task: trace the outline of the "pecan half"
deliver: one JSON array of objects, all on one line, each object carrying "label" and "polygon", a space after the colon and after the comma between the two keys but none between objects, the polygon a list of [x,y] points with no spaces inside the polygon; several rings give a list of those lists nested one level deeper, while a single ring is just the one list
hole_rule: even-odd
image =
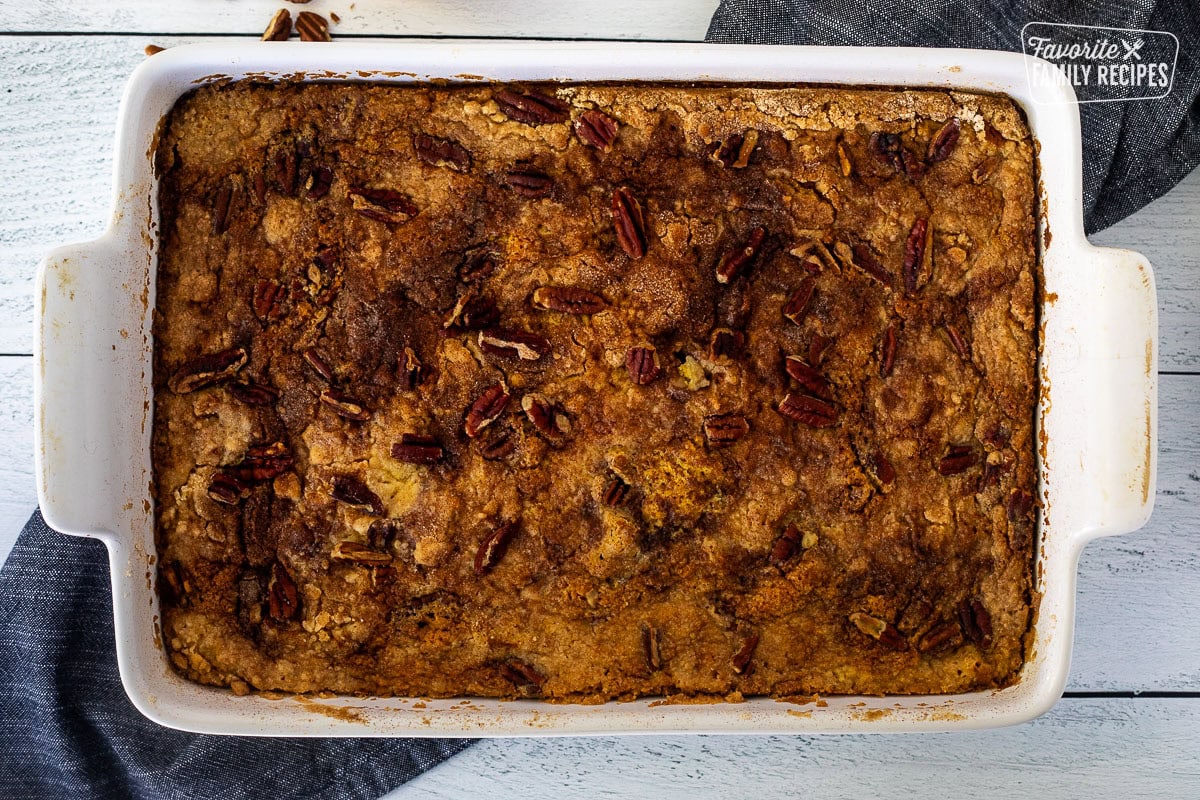
[{"label": "pecan half", "polygon": [[716,270],[716,278],[719,283],[726,284],[743,272],[758,254],[766,235],[766,229],[760,226],[752,229],[743,243],[723,257]]},{"label": "pecan half", "polygon": [[943,328],[953,348],[957,354],[963,361],[971,362],[971,353],[970,348],[966,341],[956,326],[950,322],[944,322]]},{"label": "pecan half", "polygon": [[272,565],[268,588],[268,607],[270,616],[277,621],[288,621],[295,617],[300,607],[298,587],[288,571],[279,561],[275,561]]},{"label": "pecan half", "polygon": [[809,364],[816,365],[820,364],[827,349],[833,340],[819,334],[814,334],[807,349],[807,360]]},{"label": "pecan half", "polygon": [[836,407],[830,403],[820,399],[797,393],[787,393],[777,408],[779,413],[788,418],[805,424],[815,428],[824,428],[836,425],[838,414]]},{"label": "pecan half", "polygon": [[959,118],[951,118],[931,138],[928,148],[926,158],[929,163],[937,163],[945,160],[950,157],[959,140],[961,124]]},{"label": "pecan half", "polygon": [[291,13],[286,9],[279,9],[271,19],[261,37],[261,41],[286,41],[290,36],[292,28]]},{"label": "pecan half", "polygon": [[782,309],[783,316],[797,325],[802,325],[809,305],[815,292],[815,280],[811,275],[807,275],[802,280]]},{"label": "pecan half", "polygon": [[441,461],[444,455],[444,450],[435,437],[421,434],[406,433],[401,436],[400,441],[393,444],[391,453],[395,460],[406,463],[428,465],[435,464]]},{"label": "pecan half", "polygon": [[607,307],[606,301],[599,295],[587,290],[573,286],[545,286],[535,289],[531,299],[532,305],[538,309],[578,315],[586,315],[598,313]]},{"label": "pecan half", "polygon": [[644,217],[641,205],[628,189],[619,188],[614,191],[612,199],[612,212],[617,240],[621,248],[630,258],[637,259],[644,256],[647,248]]},{"label": "pecan half", "polygon": [[706,416],[703,422],[703,428],[706,438],[711,445],[718,447],[730,445],[745,437],[749,432],[750,428],[749,423],[743,415],[735,413],[726,413]]},{"label": "pecan half", "polygon": [[546,678],[532,666],[522,661],[510,658],[499,667],[500,674],[508,681],[528,694],[536,694],[540,693]]},{"label": "pecan half", "polygon": [[385,510],[381,498],[357,478],[349,475],[341,475],[334,478],[331,494],[333,498],[352,507],[367,511],[378,516],[382,516]]},{"label": "pecan half", "polygon": [[474,402],[467,411],[464,427],[464,431],[468,437],[475,438],[485,428],[501,416],[507,407],[511,396],[502,382],[487,388]]},{"label": "pecan half", "polygon": [[610,151],[615,141],[618,131],[618,125],[616,120],[597,110],[589,110],[582,113],[575,123],[575,131],[580,140],[586,144],[605,152]]},{"label": "pecan half", "polygon": [[1001,162],[1000,156],[994,155],[988,157],[975,166],[971,174],[971,179],[974,184],[983,184],[989,179]]},{"label": "pecan half", "polygon": [[471,289],[459,297],[443,324],[444,328],[456,327],[471,330],[479,330],[489,327],[499,320],[500,312],[491,298],[475,294]]},{"label": "pecan half", "polygon": [[940,460],[938,464],[938,471],[941,475],[948,476],[961,473],[977,464],[978,458],[972,447],[968,445],[951,445],[944,456]]},{"label": "pecan half", "polygon": [[622,507],[626,505],[631,498],[632,487],[628,484],[619,476],[613,476],[606,486],[601,498],[601,502],[605,505],[613,507]]},{"label": "pecan half", "polygon": [[932,231],[927,218],[918,218],[914,223],[906,240],[904,248],[903,267],[903,276],[905,292],[911,295],[918,290],[920,276],[925,270],[927,252],[929,248]]},{"label": "pecan half", "polygon": [[229,213],[235,189],[231,183],[227,182],[218,187],[214,194],[212,202],[212,231],[214,235],[221,235],[227,231],[229,219]]},{"label": "pecan half", "polygon": [[885,330],[881,340],[880,349],[880,364],[879,373],[881,378],[886,378],[890,376],[893,370],[898,346],[898,328],[896,322],[892,322]]},{"label": "pecan half", "polygon": [[278,281],[263,279],[256,283],[252,296],[252,307],[256,317],[263,322],[279,319],[282,315],[282,304],[287,295],[287,291]]},{"label": "pecan half", "polygon": [[896,478],[896,473],[893,466],[881,450],[875,450],[860,458],[865,472],[874,483],[881,486],[892,484]]},{"label": "pecan half", "polygon": [[903,171],[904,165],[900,154],[902,147],[900,136],[891,133],[873,132],[869,139],[869,149],[880,161],[898,171]]},{"label": "pecan half", "polygon": [[832,402],[833,397],[829,382],[824,375],[797,356],[786,356],[785,361],[785,370],[789,376],[815,397]]},{"label": "pecan half", "polygon": [[755,129],[750,129],[742,133],[734,133],[718,145],[712,154],[711,159],[725,167],[737,169],[746,168],[760,137],[759,131]]},{"label": "pecan half", "polygon": [[962,631],[959,623],[954,621],[943,621],[928,630],[917,642],[917,650],[923,654],[936,655],[956,648],[963,643]]},{"label": "pecan half", "polygon": [[659,629],[651,625],[643,624],[641,628],[641,636],[643,655],[648,669],[652,672],[660,670],[662,666],[661,649],[661,633]]},{"label": "pecan half", "polygon": [[306,364],[320,377],[327,382],[331,383],[335,383],[335,376],[333,371],[324,358],[315,348],[310,348],[303,351],[302,356]]},{"label": "pecan half", "polygon": [[741,331],[737,331],[727,328],[718,328],[713,331],[710,342],[709,351],[710,359],[714,361],[721,358],[736,359],[743,354],[745,346],[745,336]]},{"label": "pecan half", "polygon": [[483,351],[493,355],[527,361],[536,361],[551,351],[550,342],[542,336],[525,331],[492,328],[479,333],[478,344]]},{"label": "pecan half", "polygon": [[296,17],[295,28],[302,42],[330,42],[331,38],[328,28],[328,21],[322,16],[313,12],[301,11]]},{"label": "pecan half", "polygon": [[322,392],[319,396],[320,401],[330,407],[333,412],[344,418],[354,421],[364,421],[370,418],[370,411],[358,400],[339,390],[330,388]]},{"label": "pecan half", "polygon": [[569,117],[569,106],[559,98],[539,92],[529,91],[519,93],[509,90],[502,90],[494,96],[495,102],[503,114],[513,120],[531,125],[553,124],[566,121]]},{"label": "pecan half", "polygon": [[387,223],[406,223],[418,214],[418,207],[403,193],[388,189],[378,189],[362,187],[353,187],[349,193],[352,210],[366,218]]},{"label": "pecan half", "polygon": [[414,149],[419,159],[425,163],[435,167],[447,167],[460,172],[465,172],[469,170],[471,163],[471,156],[468,150],[457,142],[452,140],[439,138],[423,134],[417,134],[414,138]]},{"label": "pecan half", "polygon": [[908,649],[908,643],[902,635],[893,625],[866,613],[857,612],[849,614],[849,619],[859,631],[893,650],[904,651]]},{"label": "pecan half", "polygon": [[993,632],[990,614],[978,598],[969,598],[964,600],[958,605],[957,612],[958,620],[963,632],[968,639],[982,649],[990,648],[992,642]]},{"label": "pecan half", "polygon": [[553,188],[553,179],[546,173],[530,167],[516,167],[506,172],[506,183],[515,193],[528,198],[539,198],[547,196]]},{"label": "pecan half", "polygon": [[228,384],[229,393],[237,400],[250,406],[270,406],[279,399],[279,391],[269,386],[248,381],[246,382],[236,382]]},{"label": "pecan half", "polygon": [[488,433],[479,440],[478,448],[481,456],[486,460],[493,461],[503,460],[515,452],[518,444],[516,433],[511,426],[504,424],[491,426]]},{"label": "pecan half", "polygon": [[753,667],[751,663],[752,658],[760,638],[758,634],[754,634],[744,640],[741,647],[733,657],[732,662],[733,668],[736,673],[744,675],[750,675],[753,671]]},{"label": "pecan half", "polygon": [[630,348],[627,352],[625,362],[628,373],[636,385],[646,385],[654,381],[662,373],[656,350],[652,345],[644,344]]},{"label": "pecan half", "polygon": [[875,255],[870,246],[862,242],[858,242],[852,245],[851,251],[853,255],[852,263],[869,276],[885,286],[892,287],[892,275],[882,264]]},{"label": "pecan half", "polygon": [[292,466],[294,459],[282,442],[275,442],[270,444],[253,446],[248,448],[242,460],[236,464],[225,467],[224,472],[243,485],[253,485],[265,483],[272,480],[285,472]]},{"label": "pecan half", "polygon": [[518,529],[518,522],[515,520],[502,523],[491,532],[482,542],[476,552],[474,559],[474,573],[478,576],[482,576],[491,570],[502,558]]},{"label": "pecan half", "polygon": [[521,400],[521,407],[526,416],[540,434],[552,442],[560,442],[570,431],[570,423],[567,415],[540,394],[530,393],[524,395]]},{"label": "pecan half", "polygon": [[460,280],[465,283],[474,283],[483,281],[493,273],[498,267],[498,259],[495,253],[488,250],[484,250],[469,255],[458,268],[458,275]]},{"label": "pecan half", "polygon": [[330,559],[334,561],[345,561],[365,565],[374,565],[387,564],[392,561],[392,556],[388,553],[378,551],[358,542],[348,541],[340,541],[335,543],[330,553]]},{"label": "pecan half", "polygon": [[319,165],[313,167],[305,184],[308,198],[315,200],[325,197],[330,191],[334,177],[332,169]]},{"label": "pecan half", "polygon": [[405,347],[398,358],[398,375],[401,388],[407,391],[411,391],[422,385],[427,373],[425,367],[411,347]]},{"label": "pecan half", "polygon": [[168,389],[177,394],[186,394],[203,388],[228,382],[244,367],[248,360],[248,355],[245,349],[239,347],[200,356],[185,363],[168,379]]},{"label": "pecan half", "polygon": [[214,501],[228,505],[235,505],[248,496],[250,487],[233,476],[223,472],[217,472],[211,478],[207,490],[208,496]]}]

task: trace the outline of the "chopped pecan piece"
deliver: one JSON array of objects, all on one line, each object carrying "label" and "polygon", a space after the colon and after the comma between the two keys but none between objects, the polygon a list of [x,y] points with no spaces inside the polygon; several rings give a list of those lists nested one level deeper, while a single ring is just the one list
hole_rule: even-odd
[{"label": "chopped pecan piece", "polygon": [[905,292],[911,295],[918,290],[920,277],[926,270],[932,228],[926,218],[918,218],[914,223],[906,240],[903,261],[903,276]]},{"label": "chopped pecan piece", "polygon": [[879,373],[881,378],[886,378],[890,376],[894,367],[898,344],[898,328],[896,323],[892,322],[885,330],[881,340],[880,349],[880,364]]},{"label": "chopped pecan piece", "polygon": [[458,272],[459,279],[465,283],[474,283],[483,281],[493,273],[498,267],[497,255],[489,250],[483,250],[469,255],[459,267]]},{"label": "chopped pecan piece", "polygon": [[316,374],[328,383],[335,383],[335,376],[331,368],[321,354],[313,348],[308,348],[301,354],[305,362]]},{"label": "chopped pecan piece", "polygon": [[892,276],[875,255],[870,246],[862,242],[856,242],[851,248],[852,256],[852,263],[869,276],[885,286],[892,287]]},{"label": "chopped pecan piece", "polygon": [[357,478],[349,475],[342,475],[334,478],[331,494],[333,498],[348,505],[371,513],[378,516],[382,516],[385,510],[382,501],[378,495]]},{"label": "chopped pecan piece", "polygon": [[832,342],[831,339],[815,333],[810,341],[807,351],[807,360],[809,364],[816,365],[820,364],[827,349]]},{"label": "chopped pecan piece", "polygon": [[524,395],[521,400],[521,407],[527,417],[539,433],[552,442],[556,443],[561,441],[570,431],[570,423],[567,415],[540,394],[530,393]]},{"label": "chopped pecan piece", "polygon": [[743,243],[725,256],[721,261],[716,270],[716,278],[719,283],[726,284],[743,272],[757,255],[766,237],[766,229],[760,226],[752,229]]},{"label": "chopped pecan piece", "polygon": [[849,620],[864,634],[878,641],[882,644],[894,650],[903,651],[908,650],[908,643],[902,635],[893,625],[866,613],[857,612],[849,614]]},{"label": "chopped pecan piece", "polygon": [[536,361],[551,351],[550,342],[543,337],[529,332],[509,329],[499,329],[494,328],[479,332],[478,343],[483,351],[493,355],[510,358],[517,358],[524,361]]},{"label": "chopped pecan piece", "polygon": [[618,124],[614,119],[597,110],[589,110],[580,115],[575,124],[575,130],[577,135],[582,142],[604,152],[610,151],[615,141],[618,131]]},{"label": "chopped pecan piece", "polygon": [[168,379],[168,389],[177,394],[186,394],[203,388],[228,382],[244,367],[248,360],[248,355],[245,349],[239,347],[200,356],[185,363]]},{"label": "chopped pecan piece", "polygon": [[656,350],[651,344],[644,344],[630,348],[627,352],[625,361],[627,370],[634,383],[638,385],[646,385],[654,381],[662,373]]},{"label": "chopped pecan piece", "polygon": [[494,99],[501,112],[513,120],[531,125],[553,124],[563,122],[569,118],[570,110],[568,105],[559,98],[539,92],[529,91],[519,93],[509,90],[503,90],[495,94]]},{"label": "chopped pecan piece", "polygon": [[296,17],[295,28],[302,42],[330,42],[331,38],[328,28],[328,21],[322,16],[313,12],[301,11]]},{"label": "chopped pecan piece", "polygon": [[528,198],[539,198],[547,196],[552,191],[554,180],[545,172],[529,167],[516,167],[506,172],[506,183],[515,193]]},{"label": "chopped pecan piece", "polygon": [[777,408],[779,413],[788,418],[805,424],[815,428],[824,428],[836,425],[838,414],[836,407],[830,403],[820,399],[797,393],[787,393]]},{"label": "chopped pecan piece", "polygon": [[796,325],[802,324],[808,308],[815,291],[815,281],[811,274],[803,278],[798,286],[782,309],[782,314]]},{"label": "chopped pecan piece", "polygon": [[375,550],[361,543],[350,541],[338,541],[333,547],[330,553],[331,561],[346,561],[364,565],[376,565],[387,564],[392,561],[392,556],[388,553]]},{"label": "chopped pecan piece", "polygon": [[524,693],[533,695],[539,694],[546,679],[543,675],[530,665],[517,659],[509,659],[499,666],[500,673],[505,679],[521,689]]},{"label": "chopped pecan piece", "polygon": [[470,153],[460,144],[452,140],[439,138],[423,134],[419,134],[414,137],[414,149],[419,159],[425,163],[435,167],[447,167],[460,172],[465,172],[469,170],[471,163]]},{"label": "chopped pecan piece", "polygon": [[252,307],[257,318],[264,322],[277,319],[282,315],[282,303],[287,294],[287,290],[277,281],[264,279],[256,283],[252,297]]},{"label": "chopped pecan piece", "polygon": [[271,386],[247,381],[245,382],[236,382],[228,384],[228,388],[231,395],[240,402],[253,406],[270,406],[279,399],[279,392]]},{"label": "chopped pecan piece", "polygon": [[773,545],[768,561],[773,565],[780,566],[787,562],[798,552],[802,549],[804,537],[798,527],[793,523],[789,523]]},{"label": "chopped pecan piece", "polygon": [[710,360],[715,360],[723,358],[736,359],[743,354],[745,346],[745,336],[741,331],[737,331],[727,328],[717,328],[712,333],[709,350]]},{"label": "chopped pecan piece", "polygon": [[902,147],[901,140],[898,135],[890,133],[873,132],[869,140],[869,149],[882,162],[892,167],[897,171],[903,171],[904,165],[900,154]]},{"label": "chopped pecan piece", "polygon": [[228,505],[235,505],[248,496],[250,487],[231,475],[224,472],[217,472],[211,477],[207,492],[208,496],[214,501]]},{"label": "chopped pecan piece", "polygon": [[598,313],[607,307],[606,301],[599,295],[587,290],[573,286],[545,286],[535,289],[531,299],[532,305],[538,309],[578,315],[586,315]]},{"label": "chopped pecan piece", "polygon": [[605,505],[613,507],[623,507],[629,502],[631,495],[632,488],[620,477],[614,475],[605,488],[601,501]]},{"label": "chopped pecan piece", "polygon": [[282,441],[269,444],[249,447],[241,461],[224,469],[225,473],[244,485],[255,485],[270,481],[287,471],[293,464],[293,458]]},{"label": "chopped pecan piece", "polygon": [[950,445],[946,454],[940,460],[938,464],[938,472],[945,476],[962,473],[976,464],[978,460],[977,455],[972,447],[968,445]]},{"label": "chopped pecan piece", "polygon": [[871,480],[878,485],[883,486],[892,484],[896,478],[896,473],[894,467],[881,450],[875,450],[861,458],[863,468]]},{"label": "chopped pecan piece", "polygon": [[468,291],[458,298],[456,303],[443,324],[444,328],[458,327],[469,330],[479,330],[489,327],[499,320],[500,313],[493,300],[489,297],[477,295],[472,291]]},{"label": "chopped pecan piece", "polygon": [[955,117],[947,121],[932,137],[928,147],[926,159],[931,164],[943,161],[950,157],[959,140],[961,124],[959,119]]},{"label": "chopped pecan piece", "polygon": [[824,375],[797,356],[786,356],[785,361],[785,369],[788,375],[814,396],[823,400],[832,401],[833,397],[830,385]]},{"label": "chopped pecan piece", "polygon": [[648,668],[652,673],[660,670],[662,666],[661,649],[661,633],[659,629],[644,623],[641,627],[641,638],[644,658]]},{"label": "chopped pecan piece", "polygon": [[842,143],[838,142],[836,149],[841,172],[844,177],[849,177],[852,172],[852,165]]},{"label": "chopped pecan piece", "polygon": [[760,638],[758,634],[754,634],[744,640],[741,647],[733,657],[732,662],[735,673],[749,676],[753,671],[753,667],[751,663],[752,658]]},{"label": "chopped pecan piece", "polygon": [[474,560],[474,573],[478,576],[482,576],[491,570],[502,558],[510,542],[518,531],[518,522],[514,520],[502,523],[491,532],[482,542],[477,550]]},{"label": "chopped pecan piece", "polygon": [[370,411],[358,400],[339,390],[330,388],[323,391],[319,396],[320,401],[330,407],[333,412],[344,418],[354,421],[364,421],[370,418]]},{"label": "chopped pecan piece", "polygon": [[943,328],[952,346],[956,353],[963,361],[971,362],[971,353],[970,348],[966,341],[956,326],[950,322],[944,322]]},{"label": "chopped pecan piece", "polygon": [[506,424],[490,426],[488,433],[479,440],[478,446],[480,454],[485,460],[494,461],[504,460],[516,450],[518,444],[516,434],[512,427]]},{"label": "chopped pecan piece", "polygon": [[286,9],[279,9],[273,16],[261,37],[261,41],[286,41],[290,36],[292,28],[291,13]]},{"label": "chopped pecan piece", "polygon": [[426,369],[415,352],[411,347],[405,347],[401,353],[398,362],[398,375],[401,388],[407,391],[411,391],[421,386],[426,376]]},{"label": "chopped pecan piece", "polygon": [[963,632],[968,639],[982,649],[988,649],[992,643],[993,632],[990,614],[978,598],[969,598],[964,600],[958,605],[957,612],[958,620]]},{"label": "chopped pecan piece", "polygon": [[959,623],[952,621],[944,621],[929,629],[917,642],[917,650],[923,654],[936,655],[957,648],[964,641]]},{"label": "chopped pecan piece", "polygon": [[730,445],[743,438],[749,433],[750,427],[748,422],[743,415],[734,413],[721,414],[706,416],[703,423],[703,429],[708,442],[712,445],[717,447]]},{"label": "chopped pecan piece", "polygon": [[445,451],[435,437],[421,434],[406,433],[401,436],[400,441],[393,444],[391,453],[394,459],[406,463],[428,465],[437,463],[442,460]]},{"label": "chopped pecan piece", "polygon": [[295,617],[300,607],[298,587],[288,571],[279,561],[275,561],[272,565],[268,588],[268,604],[270,617],[278,621],[288,621]]},{"label": "chopped pecan piece", "polygon": [[1028,518],[1034,509],[1034,498],[1030,493],[1020,489],[1013,488],[1005,502],[1007,518],[1013,523]]},{"label": "chopped pecan piece", "polygon": [[275,150],[273,160],[275,183],[282,194],[289,196],[294,196],[297,190],[298,176],[298,160],[294,146],[283,145]]},{"label": "chopped pecan piece", "polygon": [[213,206],[212,215],[212,230],[215,235],[221,235],[227,231],[229,219],[229,214],[234,192],[234,188],[231,183],[225,182],[216,190],[212,202]]},{"label": "chopped pecan piece", "polygon": [[375,550],[386,553],[392,552],[397,537],[402,531],[400,521],[393,519],[379,519],[372,522],[368,529],[367,535],[369,546]]},{"label": "chopped pecan piece", "polygon": [[485,428],[501,416],[507,407],[511,396],[502,382],[489,387],[476,399],[467,412],[464,427],[464,431],[468,437],[475,438]]},{"label": "chopped pecan piece", "polygon": [[352,210],[366,218],[387,223],[402,223],[407,222],[418,214],[418,208],[407,196],[400,192],[388,189],[378,189],[362,187],[353,187],[349,193]]},{"label": "chopped pecan piece", "polygon": [[621,248],[630,258],[637,259],[644,256],[647,248],[644,217],[641,205],[628,189],[619,188],[614,191],[612,199],[612,212],[617,240]]},{"label": "chopped pecan piece", "polygon": [[975,166],[971,174],[971,179],[974,184],[983,184],[989,179],[999,165],[1001,160],[996,154],[988,157]]},{"label": "chopped pecan piece", "polygon": [[712,160],[727,168],[741,169],[747,166],[759,139],[759,131],[755,129],[750,129],[742,133],[735,133],[728,137],[716,147],[711,156]]},{"label": "chopped pecan piece", "polygon": [[330,191],[334,177],[334,173],[330,168],[318,165],[313,167],[305,184],[307,195],[310,199],[317,200],[326,196]]}]

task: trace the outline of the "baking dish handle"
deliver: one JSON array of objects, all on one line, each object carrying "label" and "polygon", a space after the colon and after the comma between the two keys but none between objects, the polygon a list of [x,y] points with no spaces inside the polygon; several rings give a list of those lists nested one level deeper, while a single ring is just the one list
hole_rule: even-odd
[{"label": "baking dish handle", "polygon": [[1151,265],[1143,255],[1126,249],[1092,248],[1098,261],[1096,275],[1097,302],[1090,336],[1080,336],[1080,352],[1084,359],[1091,360],[1100,384],[1092,388],[1095,412],[1089,415],[1087,430],[1092,442],[1088,449],[1103,457],[1088,466],[1096,479],[1097,522],[1090,534],[1094,537],[1128,533],[1141,527],[1149,520],[1154,504],[1157,461],[1157,353],[1158,337],[1156,289]]},{"label": "baking dish handle", "polygon": [[[141,327],[129,322],[145,318],[148,282],[130,280],[144,269],[110,237],[87,243],[65,246],[52,251],[39,266],[36,282],[37,310],[35,332],[35,467],[40,508],[48,525],[61,532],[102,538],[115,529],[122,504],[128,513],[134,496],[145,496],[144,484],[140,493],[126,485],[132,473],[127,462],[138,446],[137,425],[147,430],[149,407],[146,389],[118,377],[139,374],[130,368],[129,359],[146,362],[147,342]],[[126,420],[113,420],[113,408],[135,409]],[[139,256],[144,265],[146,257],[144,249]]]}]

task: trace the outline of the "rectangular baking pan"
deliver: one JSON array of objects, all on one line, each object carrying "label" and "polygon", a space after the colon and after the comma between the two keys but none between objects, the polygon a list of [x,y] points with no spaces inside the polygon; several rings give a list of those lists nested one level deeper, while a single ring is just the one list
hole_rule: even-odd
[{"label": "rectangular baking pan", "polygon": [[[54,250],[40,266],[37,282],[35,417],[39,499],[46,522],[61,532],[99,538],[110,551],[118,664],[128,697],[146,716],[164,725],[199,732],[248,735],[431,736],[569,735],[656,732],[786,733],[961,730],[1013,724],[1041,714],[1056,702],[1067,679],[1073,628],[1076,566],[1082,547],[1094,537],[1131,532],[1145,523],[1151,511],[1156,470],[1156,300],[1151,268],[1143,256],[1126,250],[1093,248],[1083,228],[1079,113],[1069,86],[1051,103],[1034,103],[1022,55],[986,51],[491,41],[324,44],[278,43],[208,44],[174,48],[148,59],[131,76],[119,111],[112,221],[101,239]],[[1038,242],[1044,276],[1038,410],[1040,519],[1035,582],[1041,596],[1032,652],[1016,684],[1006,689],[951,696],[831,697],[806,705],[759,698],[736,704],[664,704],[651,700],[587,705],[481,699],[236,697],[229,692],[191,683],[171,671],[160,640],[151,487],[152,338],[158,220],[152,157],[159,123],[179,97],[204,82],[250,77],[273,80],[364,80],[394,83],[435,80],[685,81],[923,87],[1005,93],[1022,105],[1040,149]]]}]

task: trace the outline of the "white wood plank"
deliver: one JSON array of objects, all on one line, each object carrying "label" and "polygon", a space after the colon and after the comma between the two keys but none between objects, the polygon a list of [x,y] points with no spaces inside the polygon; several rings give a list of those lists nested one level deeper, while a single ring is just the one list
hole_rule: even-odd
[{"label": "white wood plank", "polygon": [[495,740],[483,741],[386,797],[407,800],[491,797],[554,800],[566,797],[619,799],[694,800],[698,798],[882,798],[926,798],[959,797],[1004,800],[1020,797],[1057,798],[1192,798],[1200,796],[1200,768],[1195,731],[1200,724],[1200,702],[1193,700],[1065,699],[1047,715],[1030,724],[995,731],[888,736],[770,737],[652,737],[587,739]]},{"label": "white wood plank", "polygon": [[29,357],[0,357],[0,564],[6,558],[21,529],[36,506],[36,492],[33,474],[33,359]]},{"label": "white wood plank", "polygon": [[64,3],[59,0],[5,1],[0,29],[7,31],[66,32],[261,33],[276,8],[308,9],[327,16],[331,10],[341,17],[332,34],[507,37],[702,40],[718,0],[610,0],[606,2],[563,2],[555,0],[414,0],[402,3],[391,0],[316,0],[301,8],[279,0],[243,0],[239,2],[213,2],[209,0],[127,0],[105,3]]},{"label": "white wood plank", "polygon": [[[0,118],[0,174],[6,175],[6,191],[0,193],[0,353],[29,353],[32,344],[32,268],[45,251],[56,244],[99,235],[107,221],[111,176],[111,152],[118,101],[125,77],[143,59],[142,48],[151,40],[165,46],[191,40],[156,36],[52,37],[0,37],[0,80],[7,108]],[[1163,370],[1200,370],[1200,241],[1200,175],[1197,171],[1164,198],[1096,238],[1097,243],[1135,247],[1150,256],[1158,272]],[[114,6],[125,9],[140,5],[127,1]],[[74,10],[79,4],[61,4]]]}]

